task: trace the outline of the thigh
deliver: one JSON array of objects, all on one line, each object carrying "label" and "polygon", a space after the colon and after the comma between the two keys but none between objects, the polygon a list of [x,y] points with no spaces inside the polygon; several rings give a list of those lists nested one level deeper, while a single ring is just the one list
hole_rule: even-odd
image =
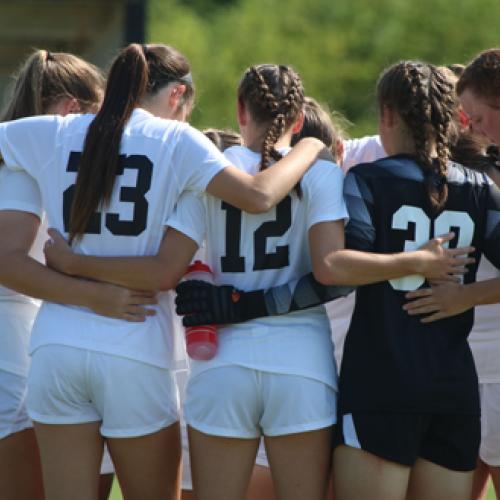
[{"label": "thigh", "polygon": [[70,498],[74,500],[90,500],[98,498],[100,468],[103,450],[103,440],[99,432],[100,422],[71,425],[48,425],[34,421],[35,429],[41,457],[44,486],[46,497],[51,500],[66,500]]},{"label": "thigh", "polygon": [[471,500],[481,500],[485,498],[487,493],[488,486],[488,482],[490,474],[489,467],[485,463],[478,459],[477,465],[473,477],[473,482]]},{"label": "thigh", "polygon": [[412,467],[408,489],[407,500],[417,500],[421,499],[432,500],[452,499],[457,500],[470,500],[472,491],[473,471],[465,472],[454,471],[423,459],[418,459],[413,467]]},{"label": "thigh", "polygon": [[2,499],[7,500],[43,500],[43,486],[39,453],[33,429],[25,429],[25,430],[14,433],[0,440],[0,490]]},{"label": "thigh", "polygon": [[249,439],[243,439],[222,437],[205,434],[188,426],[192,475],[194,490],[197,500],[240,500],[244,499],[254,464],[259,442],[259,438]]},{"label": "thigh", "polygon": [[331,426],[318,430],[274,437],[265,436],[265,442],[267,455],[269,461],[277,498],[285,500],[300,500],[306,498],[312,500],[322,500],[326,496],[331,467],[332,439],[333,428]]},{"label": "thigh", "polygon": [[275,500],[276,498],[271,472],[269,466],[258,465],[256,464],[253,469],[245,500]]},{"label": "thigh", "polygon": [[175,500],[179,498],[180,492],[180,471],[181,451],[179,423],[176,423],[155,433],[139,437],[127,438],[107,438],[108,447],[114,463],[116,472],[124,497],[130,500],[151,500],[162,499]]},{"label": "thigh", "polygon": [[361,449],[340,445],[335,448],[333,456],[334,496],[335,500],[404,500],[407,489],[410,472],[410,467],[383,459]]},{"label": "thigh", "polygon": [[0,369],[0,439],[19,432],[25,429],[32,428],[32,423],[27,413],[26,406],[27,381],[26,377],[14,374]]},{"label": "thigh", "polygon": [[500,498],[500,467],[489,467],[489,470],[494,487],[495,491],[496,498]]}]

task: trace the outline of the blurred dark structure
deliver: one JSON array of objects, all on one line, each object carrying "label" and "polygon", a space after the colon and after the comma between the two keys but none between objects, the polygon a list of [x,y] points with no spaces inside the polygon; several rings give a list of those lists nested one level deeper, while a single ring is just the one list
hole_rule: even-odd
[{"label": "blurred dark structure", "polygon": [[65,51],[77,54],[105,69],[116,52],[121,46],[133,42],[143,43],[145,39],[146,11],[146,0],[0,0],[0,102],[2,108],[6,97],[5,92],[12,75],[30,52],[37,47],[54,51]]}]

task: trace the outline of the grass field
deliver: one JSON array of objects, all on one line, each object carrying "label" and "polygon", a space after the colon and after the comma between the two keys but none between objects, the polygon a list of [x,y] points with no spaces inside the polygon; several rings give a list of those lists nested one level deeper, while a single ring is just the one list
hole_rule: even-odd
[{"label": "grass field", "polygon": [[[110,499],[111,500],[123,500],[119,487],[117,482],[115,481]],[[492,486],[490,482],[490,484],[487,496],[486,495],[486,500],[495,500],[496,498],[493,487]]]}]

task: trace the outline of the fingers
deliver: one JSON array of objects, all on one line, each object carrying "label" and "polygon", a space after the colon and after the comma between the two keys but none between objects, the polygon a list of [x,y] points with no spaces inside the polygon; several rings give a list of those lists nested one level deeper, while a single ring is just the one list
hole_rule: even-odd
[{"label": "fingers", "polygon": [[153,305],[158,303],[157,299],[155,295],[137,295],[133,294],[131,298],[132,305]]},{"label": "fingers", "polygon": [[410,309],[407,310],[407,313],[411,316],[426,314],[440,312],[440,307],[438,304],[431,302],[426,305],[422,305],[422,304],[419,306],[415,305],[414,308]]},{"label": "fingers", "polygon": [[455,233],[454,232],[450,232],[443,235],[441,235],[435,238],[435,240],[438,244],[442,245],[447,242],[451,241],[455,237]]},{"label": "fingers", "polygon": [[442,312],[437,312],[433,314],[422,319],[421,318],[421,323],[425,323],[423,324],[429,323],[449,317],[446,313]]},{"label": "fingers", "polygon": [[[462,247],[458,248],[448,249],[446,251],[449,255],[457,257],[458,256],[463,255],[467,255],[472,253],[475,252],[475,248],[471,246],[467,247]],[[475,262],[475,259],[473,259],[472,262]]]},{"label": "fingers", "polygon": [[56,242],[62,242],[67,243],[66,241],[59,231],[53,228],[49,228],[47,231],[47,232],[51,239],[55,241]]},{"label": "fingers", "polygon": [[433,291],[432,288],[422,288],[407,293],[406,295],[405,293],[405,298],[409,299],[413,299],[423,297],[428,297],[433,295]]}]

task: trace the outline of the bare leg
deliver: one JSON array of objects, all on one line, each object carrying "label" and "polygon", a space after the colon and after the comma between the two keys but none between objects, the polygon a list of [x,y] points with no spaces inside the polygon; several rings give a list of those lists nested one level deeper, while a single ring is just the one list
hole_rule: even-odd
[{"label": "bare leg", "polygon": [[36,441],[33,429],[27,429],[10,435],[0,440],[0,486],[1,498],[4,500],[43,500],[43,487],[41,467],[38,447]]},{"label": "bare leg", "polygon": [[496,467],[490,466],[489,469],[493,483],[495,491],[496,497],[500,499],[500,467]]},{"label": "bare leg", "polygon": [[155,433],[144,436],[131,438],[107,438],[107,444],[115,466],[117,475],[124,498],[128,500],[156,500],[161,499],[176,500],[180,499],[180,475],[181,451],[179,423],[176,423]]},{"label": "bare leg", "polygon": [[99,432],[100,422],[72,425],[48,425],[35,422],[35,431],[40,450],[44,485],[46,498],[52,500],[93,500],[98,498],[100,468],[103,449],[103,440]]},{"label": "bare leg", "polygon": [[259,439],[241,439],[212,436],[202,433],[188,426],[192,475],[195,494],[197,500],[244,500],[254,465]]},{"label": "bare leg", "polygon": [[273,482],[271,474],[270,468],[262,465],[255,465],[252,474],[248,488],[246,498],[246,500],[276,500]]},{"label": "bare leg", "polygon": [[184,490],[183,488],[181,496],[181,500],[195,500],[195,496],[193,490]]},{"label": "bare leg", "polygon": [[331,462],[333,427],[329,427],[324,429],[275,437],[265,437],[266,451],[270,465],[277,498],[283,500],[301,500],[306,498],[310,500],[322,500],[326,497],[331,467]]},{"label": "bare leg", "polygon": [[99,483],[99,500],[108,500],[112,488],[114,477],[114,473],[108,474],[100,474]]},{"label": "bare leg", "polygon": [[421,499],[430,500],[440,500],[444,499],[463,500],[468,500],[471,498],[473,477],[473,472],[459,472],[448,469],[423,459],[418,459],[412,468],[409,482],[407,500],[417,500]]},{"label": "bare leg", "polygon": [[488,466],[482,460],[478,459],[476,470],[474,472],[472,493],[471,500],[482,500],[485,498],[487,491],[489,475],[490,475]]},{"label": "bare leg", "polygon": [[336,448],[333,455],[334,495],[335,500],[403,500],[406,494],[410,473],[410,468],[396,463],[385,460],[365,451],[355,448],[342,445]]}]

